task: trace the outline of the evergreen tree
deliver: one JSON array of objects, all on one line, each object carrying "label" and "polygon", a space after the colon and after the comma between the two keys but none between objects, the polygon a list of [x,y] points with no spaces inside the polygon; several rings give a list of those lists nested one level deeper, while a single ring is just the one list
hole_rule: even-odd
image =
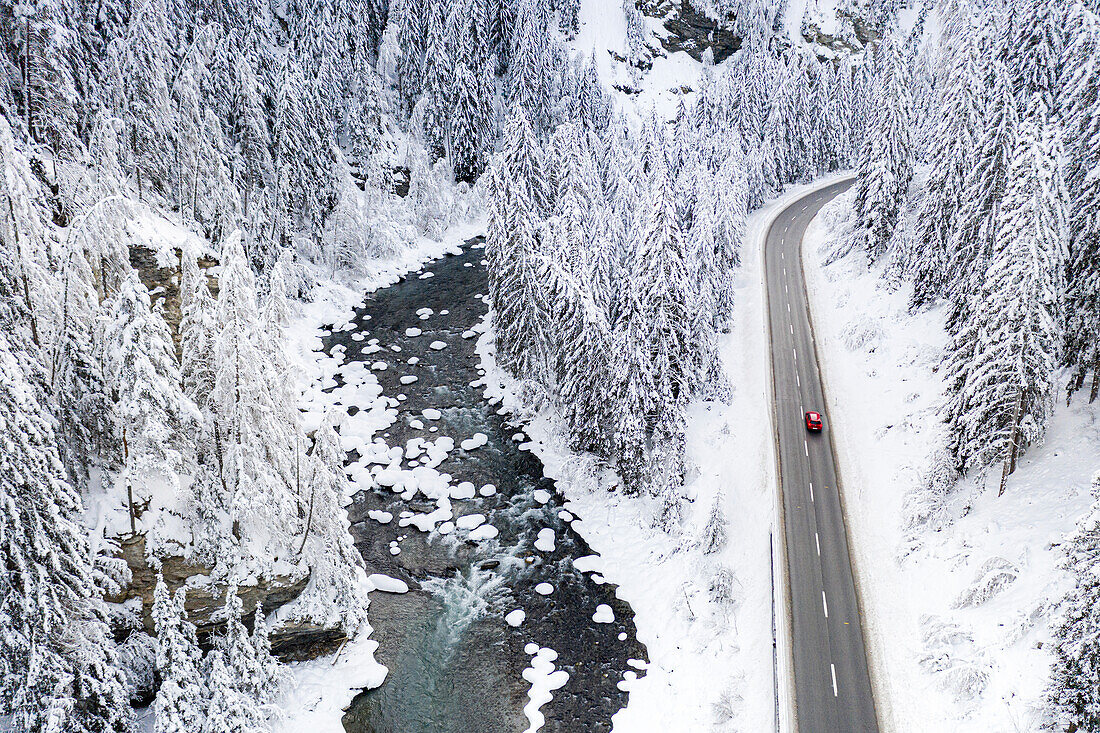
[{"label": "evergreen tree", "polygon": [[152,611],[157,637],[157,668],[162,682],[156,701],[155,732],[160,733],[188,733],[199,730],[205,716],[206,699],[200,668],[201,654],[197,642],[194,625],[187,620],[185,608],[186,590],[182,586],[172,599],[162,576],[158,575]]},{"label": "evergreen tree", "polygon": [[1041,118],[1023,121],[1004,199],[995,219],[997,241],[977,303],[971,307],[971,319],[953,341],[949,364],[951,395],[948,417],[953,451],[961,469],[985,468],[996,461],[1005,461],[1005,477],[1014,470],[1019,449],[1041,441],[1053,402],[1053,378],[1058,359],[1064,224],[1059,170],[1060,145]]},{"label": "evergreen tree", "polygon": [[859,237],[869,257],[874,260],[883,255],[897,222],[912,173],[912,156],[910,142],[910,98],[901,56],[895,38],[885,39],[879,51],[883,56],[881,73],[875,85],[875,112],[860,155],[859,172],[853,201]]},{"label": "evergreen tree", "polygon": [[1100,559],[1100,476],[1095,476],[1092,483],[1093,506],[1079,522],[1076,530],[1061,544],[1065,551],[1063,566],[1073,579],[1073,586],[1062,602],[1061,615],[1054,629],[1054,661],[1048,694],[1054,709],[1057,723],[1081,731],[1091,733],[1100,729],[1100,617],[1100,580],[1095,571]]},{"label": "evergreen tree", "polygon": [[195,417],[180,392],[180,378],[170,334],[162,318],[151,310],[148,292],[132,270],[108,302],[105,315],[98,329],[98,343],[108,385],[114,398],[123,449],[124,470],[123,475],[128,499],[132,532],[136,531],[137,505],[146,504],[162,486],[167,486],[171,494],[177,493],[184,460],[177,442],[181,426]]},{"label": "evergreen tree", "polygon": [[1073,38],[1066,51],[1064,107],[1065,144],[1068,163],[1066,171],[1069,253],[1067,267],[1067,292],[1066,361],[1075,369],[1069,387],[1071,392],[1084,383],[1087,371],[1092,371],[1089,401],[1095,400],[1100,389],[1100,99],[1093,81],[1100,68],[1100,21],[1096,14],[1076,3],[1071,10],[1069,27],[1073,29]]},{"label": "evergreen tree", "polygon": [[[10,715],[10,730],[27,732],[51,729],[92,733],[129,731],[131,715],[124,679],[117,666],[91,564],[86,532],[81,525],[82,507],[79,495],[65,479],[50,418],[37,397],[41,389],[27,380],[24,370],[32,363],[12,350],[8,333],[0,333],[0,435],[4,436],[4,448],[0,453],[0,553],[6,572],[0,574],[0,619],[4,632],[0,637],[0,714]],[[6,300],[13,294],[0,281],[0,297]]]},{"label": "evergreen tree", "polygon": [[913,300],[917,306],[943,295],[948,277],[948,246],[952,232],[958,224],[957,214],[971,196],[965,187],[968,177],[978,164],[977,159],[983,97],[981,58],[981,34],[972,8],[964,1],[951,3],[942,43],[946,52],[941,56],[937,82],[936,113],[932,116],[938,121],[930,144],[931,169],[917,231],[914,236],[916,251],[908,255],[915,275]]},{"label": "evergreen tree", "polygon": [[295,602],[295,613],[302,618],[323,626],[355,630],[366,618],[367,601],[361,555],[354,546],[348,532],[349,520],[343,507],[348,487],[347,477],[344,471],[346,452],[341,445],[333,413],[329,415],[314,435],[314,447],[310,462],[310,476],[305,535],[299,548],[300,555],[311,567],[310,583]]}]

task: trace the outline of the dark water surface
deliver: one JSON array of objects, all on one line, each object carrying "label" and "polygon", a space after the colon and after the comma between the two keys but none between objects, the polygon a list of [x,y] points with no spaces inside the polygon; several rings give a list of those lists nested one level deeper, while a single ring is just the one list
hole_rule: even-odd
[{"label": "dark water surface", "polygon": [[[398,525],[400,512],[430,512],[435,504],[419,497],[408,502],[384,487],[358,493],[349,511],[353,534],[369,571],[404,579],[412,589],[405,595],[372,592],[370,618],[379,647],[375,657],[391,670],[383,686],[357,696],[342,721],[348,733],[519,733],[530,725],[523,712],[530,684],[520,676],[532,658],[523,648],[531,642],[557,651],[556,668],[568,671],[569,679],[541,709],[546,718],[543,731],[610,731],[612,716],[626,704],[628,694],[617,688],[630,659],[648,660],[645,647],[637,641],[631,607],[615,598],[615,587],[576,570],[571,560],[594,553],[558,514],[564,501],[534,455],[518,448],[522,426],[509,423],[482,396],[475,342],[460,335],[478,323],[488,308],[480,297],[488,288],[480,240],[472,240],[459,255],[448,256],[424,266],[434,277],[424,279],[414,272],[393,286],[371,294],[353,320],[356,329],[326,335],[324,347],[344,344],[348,361],[388,361],[390,368],[376,373],[387,397],[407,396],[398,406],[398,419],[384,436],[389,446],[403,446],[411,438],[453,437],[457,446],[437,469],[453,480],[498,487],[494,496],[452,501],[455,516],[480,512],[500,531],[497,539],[476,543]],[[556,532],[556,550],[544,553],[533,546],[539,530],[548,527]],[[612,606],[616,622],[600,625],[591,619],[598,603]],[[442,418],[419,429],[410,425],[427,407],[442,411]],[[479,431],[489,437],[487,445],[467,453],[457,445]],[[526,611],[526,620],[518,629],[507,626],[502,616],[516,608]],[[375,508],[393,513],[394,521],[384,525],[366,517]],[[535,593],[534,586],[545,581],[555,586],[549,597]],[[374,337],[384,350],[371,355],[361,352]],[[540,488],[550,493],[549,502],[540,504],[533,493]],[[437,340],[448,343],[446,350],[432,350],[428,345]],[[399,384],[402,375],[417,375],[414,385]],[[408,327],[422,328],[422,336],[405,337]],[[430,307],[434,314],[422,321],[416,311]],[[390,554],[393,540],[398,540],[401,554]],[[358,331],[366,336],[361,342],[350,338]],[[406,363],[411,356],[421,359],[414,367]]]}]

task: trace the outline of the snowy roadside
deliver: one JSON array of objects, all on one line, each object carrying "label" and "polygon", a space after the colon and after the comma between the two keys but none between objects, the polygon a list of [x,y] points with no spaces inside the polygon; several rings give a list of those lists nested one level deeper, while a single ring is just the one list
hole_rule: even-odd
[{"label": "snowy roadside", "polygon": [[[317,288],[313,302],[302,304],[287,330],[289,356],[295,363],[301,399],[302,418],[307,431],[314,430],[324,418],[328,402],[321,391],[327,386],[335,386],[333,375],[343,362],[342,354],[329,355],[320,352],[323,326],[330,325],[339,328],[352,317],[354,308],[363,302],[366,294],[393,284],[403,276],[442,256],[459,252],[463,243],[484,230],[484,220],[479,219],[450,227],[438,241],[423,237],[390,258],[371,263],[369,272],[353,285],[330,282],[323,288]],[[274,730],[291,733],[307,730],[322,733],[344,733],[341,719],[345,708],[361,690],[379,687],[389,671],[373,659],[378,644],[370,638],[372,628],[365,624],[338,652],[311,661],[290,663],[279,706],[283,714],[275,723]],[[378,393],[367,383],[363,388],[364,395]],[[377,382],[368,371],[361,379]],[[376,581],[371,589],[392,592],[391,588],[379,589]]]},{"label": "snowy roadside", "polygon": [[1100,466],[1100,412],[1079,396],[1068,409],[1062,401],[1055,410],[1045,445],[1028,451],[1003,497],[996,497],[999,472],[984,486],[971,477],[962,480],[948,497],[937,526],[905,527],[904,517],[914,511],[913,489],[917,487],[944,430],[937,414],[945,386],[937,370],[946,340],[943,311],[908,312],[909,287],[890,289],[877,269],[869,271],[861,253],[853,253],[828,266],[823,263],[850,196],[844,195],[825,207],[808,229],[804,246],[804,269],[845,492],[845,508],[865,614],[865,627],[882,721],[894,731],[1038,731],[1042,723],[1043,695],[1049,676],[1052,606],[1066,592],[1067,578],[1058,568],[1058,544],[1090,505],[1089,478]]},{"label": "snowy roadside", "polygon": [[[614,730],[620,733],[677,730],[767,730],[774,729],[769,542],[775,516],[774,461],[767,379],[769,361],[763,314],[763,234],[778,211],[803,194],[838,180],[834,177],[793,189],[750,217],[742,253],[743,268],[736,274],[736,315],[731,332],[722,338],[721,353],[726,376],[733,387],[732,403],[700,402],[688,409],[686,491],[689,498],[681,534],[668,534],[654,524],[658,504],[645,497],[629,497],[607,490],[617,479],[591,458],[568,450],[554,412],[545,408],[524,423],[532,449],[567,500],[566,509],[576,517],[571,524],[600,555],[584,565],[618,586],[617,595],[634,608],[639,640],[646,645],[651,659],[644,677],[635,679],[628,669],[621,686],[631,692],[628,706],[614,717]],[[492,337],[488,332],[477,344],[486,372],[487,398],[502,398],[508,409],[520,409],[515,381],[496,368],[491,351]],[[718,516],[725,537],[714,543],[712,516]]]}]

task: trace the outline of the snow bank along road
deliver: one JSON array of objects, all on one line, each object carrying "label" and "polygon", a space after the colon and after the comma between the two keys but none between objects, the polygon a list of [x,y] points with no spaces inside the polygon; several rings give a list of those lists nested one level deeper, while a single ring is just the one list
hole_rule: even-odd
[{"label": "snow bank along road", "polygon": [[806,228],[822,206],[852,184],[849,179],[806,194],[778,214],[767,233],[764,253],[770,330],[781,515],[786,553],[790,611],[795,713],[799,733],[861,733],[878,730],[859,611],[841,503],[828,414],[824,414],[825,432],[813,435],[805,429],[804,412],[824,409],[825,402],[809,317],[801,261],[801,245]]}]

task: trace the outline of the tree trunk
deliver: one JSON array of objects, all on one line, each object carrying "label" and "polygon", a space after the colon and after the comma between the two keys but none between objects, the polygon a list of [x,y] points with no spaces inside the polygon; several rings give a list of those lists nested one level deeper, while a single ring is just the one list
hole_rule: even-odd
[{"label": "tree trunk", "polygon": [[132,486],[128,456],[128,451],[127,428],[123,426],[122,438],[124,453],[124,464],[127,475],[126,482],[129,518],[130,522],[131,536],[136,535],[136,527]]},{"label": "tree trunk", "polygon": [[998,497],[1002,496],[1005,492],[1008,476],[1015,472],[1018,452],[1018,433],[1021,414],[1023,395],[1023,391],[1019,389],[1014,408],[1009,453],[1005,460],[998,495]]}]

